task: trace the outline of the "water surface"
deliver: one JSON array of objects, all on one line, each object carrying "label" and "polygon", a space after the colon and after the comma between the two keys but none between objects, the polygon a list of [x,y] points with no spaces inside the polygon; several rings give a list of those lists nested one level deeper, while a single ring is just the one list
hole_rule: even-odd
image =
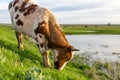
[{"label": "water surface", "polygon": [[75,46],[75,47],[80,49],[80,52],[76,52],[79,54],[83,53],[87,53],[91,55],[93,56],[91,57],[95,60],[102,59],[100,60],[107,61],[105,60],[113,62],[117,61],[120,62],[120,35],[68,35],[66,36],[70,43]]}]

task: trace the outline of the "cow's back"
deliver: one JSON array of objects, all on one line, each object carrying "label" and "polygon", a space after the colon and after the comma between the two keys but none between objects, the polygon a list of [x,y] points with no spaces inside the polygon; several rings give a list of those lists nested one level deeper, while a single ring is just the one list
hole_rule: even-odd
[{"label": "cow's back", "polygon": [[15,0],[13,1],[9,4],[9,11],[11,16],[11,20],[14,27],[14,29],[15,29],[20,32],[23,33],[24,33],[34,38],[35,35],[34,30],[38,27],[38,23],[42,22],[43,20],[47,22],[48,18],[48,16],[45,16],[49,14],[46,12],[50,12],[46,9],[41,7],[35,3],[30,0],[24,0],[26,1],[20,0]]},{"label": "cow's back", "polygon": [[[35,39],[37,34],[41,34],[45,36],[45,39],[46,37],[49,43],[48,45],[51,49],[51,47],[55,48],[58,47],[68,47],[69,45],[69,44],[66,38],[65,37],[63,32],[59,24],[54,16],[52,12],[45,8],[41,7],[35,3],[30,0],[15,0],[10,3],[9,8],[10,13],[12,22],[15,29],[16,30],[19,32],[23,33]],[[51,46],[52,45],[53,45],[55,46]]]}]

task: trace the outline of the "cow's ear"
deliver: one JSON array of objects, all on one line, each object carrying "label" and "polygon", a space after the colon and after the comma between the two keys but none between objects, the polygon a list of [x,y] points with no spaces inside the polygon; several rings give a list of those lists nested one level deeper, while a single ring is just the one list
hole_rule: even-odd
[{"label": "cow's ear", "polygon": [[70,45],[68,49],[68,51],[79,51],[79,49],[77,49]]},{"label": "cow's ear", "polygon": [[72,50],[74,47],[70,45],[67,49],[68,51],[72,51]]},{"label": "cow's ear", "polygon": [[77,49],[70,45],[67,50],[70,51],[79,51],[79,49]]},{"label": "cow's ear", "polygon": [[77,49],[73,48],[72,51],[79,51],[81,50]]}]

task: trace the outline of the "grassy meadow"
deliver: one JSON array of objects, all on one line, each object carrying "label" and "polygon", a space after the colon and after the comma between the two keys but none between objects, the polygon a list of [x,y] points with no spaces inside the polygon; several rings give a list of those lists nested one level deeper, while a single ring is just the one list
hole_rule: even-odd
[{"label": "grassy meadow", "polygon": [[[63,29],[66,34],[120,34],[120,25],[109,25],[111,26],[105,25],[87,25],[83,24],[85,25],[62,25]],[[74,28],[73,29],[73,27],[74,27]]]},{"label": "grassy meadow", "polygon": [[[0,25],[0,80],[114,80],[115,77],[112,72],[114,72],[114,71],[111,66],[111,63],[106,63],[104,66],[102,63],[98,62],[95,63],[93,67],[87,66],[89,65],[85,62],[86,60],[86,58],[82,56],[74,56],[73,60],[67,64],[63,70],[61,71],[54,69],[54,66],[50,68],[46,68],[44,67],[42,62],[42,58],[37,47],[35,43],[30,40],[32,39],[25,40],[27,39],[23,39],[24,47],[24,51],[21,51],[18,49],[17,42],[15,35],[15,33],[11,25]],[[66,34],[105,34],[120,34],[120,28],[119,26],[115,26],[115,27],[76,27],[75,28],[69,27],[64,27],[63,29]],[[50,60],[53,66],[53,62],[52,57],[53,59],[52,52],[50,54]],[[111,74],[105,73],[104,72],[104,71],[100,70],[104,68]],[[120,72],[118,72],[117,79],[120,80]],[[116,63],[117,64],[119,65],[118,69],[120,69],[120,64]],[[88,32],[90,31],[96,31],[94,32]],[[85,33],[84,31],[89,31]]]}]

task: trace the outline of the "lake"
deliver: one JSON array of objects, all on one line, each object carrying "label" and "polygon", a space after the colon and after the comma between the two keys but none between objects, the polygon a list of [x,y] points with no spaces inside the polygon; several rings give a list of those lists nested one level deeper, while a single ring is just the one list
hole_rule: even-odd
[{"label": "lake", "polygon": [[86,53],[90,55],[91,55],[91,60],[102,60],[103,62],[105,61],[114,62],[118,61],[116,62],[120,62],[120,35],[66,35],[67,38],[70,43],[75,46],[75,48],[81,49],[79,50],[81,51],[75,53],[78,54]]}]

